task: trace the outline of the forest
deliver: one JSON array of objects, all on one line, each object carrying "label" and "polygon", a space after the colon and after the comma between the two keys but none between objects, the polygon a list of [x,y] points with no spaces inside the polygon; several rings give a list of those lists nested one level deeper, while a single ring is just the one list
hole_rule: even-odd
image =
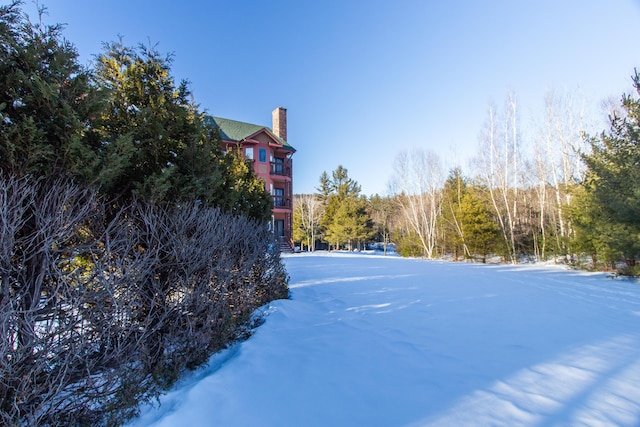
[{"label": "forest", "polygon": [[609,270],[617,274],[637,276],[640,271],[636,266],[640,252],[640,77],[636,71],[632,76],[634,94],[624,94],[618,105],[608,106],[609,129],[590,134],[586,130],[583,110],[570,94],[561,96],[551,93],[546,96],[544,113],[534,126],[525,127],[521,125],[516,94],[509,94],[502,110],[490,103],[486,121],[479,138],[479,147],[468,172],[458,165],[445,173],[442,159],[433,152],[420,148],[397,153],[387,195],[366,197],[342,164],[330,173],[322,173],[316,194],[299,194],[294,197],[294,239],[302,250],[327,249],[359,250],[373,244],[386,250],[390,244],[403,256],[487,262],[490,257],[507,263],[553,260],[586,269]]}]

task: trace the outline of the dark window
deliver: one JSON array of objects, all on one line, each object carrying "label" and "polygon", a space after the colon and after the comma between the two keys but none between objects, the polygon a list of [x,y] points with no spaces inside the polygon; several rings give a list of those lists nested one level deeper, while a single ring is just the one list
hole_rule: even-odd
[{"label": "dark window", "polygon": [[259,148],[259,162],[266,162],[266,155],[267,153],[265,148]]},{"label": "dark window", "polygon": [[280,188],[274,188],[273,190],[274,204],[277,207],[285,207],[284,189]]},{"label": "dark window", "polygon": [[283,175],[284,173],[284,158],[275,157],[273,167],[273,172],[278,175]]}]

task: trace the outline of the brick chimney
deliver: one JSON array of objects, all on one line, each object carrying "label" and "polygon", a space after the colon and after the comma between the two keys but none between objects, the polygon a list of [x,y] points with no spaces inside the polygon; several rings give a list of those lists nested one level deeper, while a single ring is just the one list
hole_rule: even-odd
[{"label": "brick chimney", "polygon": [[274,134],[282,139],[286,141],[287,139],[287,110],[280,106],[273,110],[272,115],[272,129]]}]

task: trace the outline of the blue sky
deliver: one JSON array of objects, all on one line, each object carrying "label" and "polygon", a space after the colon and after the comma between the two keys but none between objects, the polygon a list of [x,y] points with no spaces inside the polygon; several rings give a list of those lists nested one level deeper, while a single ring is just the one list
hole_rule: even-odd
[{"label": "blue sky", "polygon": [[[220,1],[114,0],[106,1],[40,0],[48,9],[47,23],[65,23],[64,36],[76,45],[82,62],[88,64],[104,43],[123,36],[125,44],[157,43],[160,52],[174,52],[173,76],[190,80],[196,102],[211,115],[271,126],[271,111],[280,104],[288,110],[288,141],[298,150],[294,158],[294,193],[313,193],[321,173],[343,165],[361,185],[364,194],[385,193],[395,155],[401,150],[419,147],[437,152],[448,167],[466,163],[478,150],[478,139],[491,99],[501,106],[510,90],[518,96],[521,120],[525,122],[542,108],[546,90],[578,92],[595,108],[603,100],[632,90],[630,75],[640,64],[637,40],[640,17],[640,0],[441,1],[395,0],[331,0],[322,2],[247,0]],[[30,1],[24,11],[34,11]]]}]

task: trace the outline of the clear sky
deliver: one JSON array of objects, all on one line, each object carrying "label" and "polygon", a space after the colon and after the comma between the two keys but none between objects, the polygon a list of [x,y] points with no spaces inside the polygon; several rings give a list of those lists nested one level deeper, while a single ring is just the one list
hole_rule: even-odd
[{"label": "clear sky", "polygon": [[[361,185],[364,194],[385,193],[397,152],[415,147],[436,151],[448,167],[465,162],[478,151],[478,139],[491,99],[501,106],[510,90],[518,96],[521,120],[526,120],[542,107],[547,90],[580,92],[593,107],[604,99],[630,91],[633,69],[640,66],[638,39],[640,23],[640,0],[461,0],[439,1],[417,0],[346,0],[304,1],[230,0],[224,1],[126,0],[93,1],[73,0],[40,0],[48,9],[47,23],[66,23],[63,35],[77,47],[82,62],[88,64],[104,43],[123,36],[125,44],[157,43],[159,51],[174,54],[173,73],[177,80],[189,79],[197,103],[211,115],[271,126],[271,110],[280,105],[288,109],[288,141],[298,150],[294,157],[294,193],[315,192],[320,174],[342,164]],[[23,10],[34,11],[30,0]]]}]

